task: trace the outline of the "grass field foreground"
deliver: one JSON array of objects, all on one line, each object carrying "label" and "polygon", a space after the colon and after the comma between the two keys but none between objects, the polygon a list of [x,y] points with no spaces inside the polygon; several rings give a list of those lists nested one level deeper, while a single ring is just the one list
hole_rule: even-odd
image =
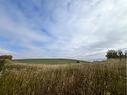
[{"label": "grass field foreground", "polygon": [[47,64],[49,65],[43,64],[7,64],[5,65],[3,74],[0,77],[0,95],[126,95],[126,82],[127,78],[126,73],[126,64],[118,63],[120,62],[114,63],[97,63],[97,62],[94,64],[91,63],[87,64],[71,64],[69,65],[65,64],[61,65],[55,64],[57,65],[53,65]]}]

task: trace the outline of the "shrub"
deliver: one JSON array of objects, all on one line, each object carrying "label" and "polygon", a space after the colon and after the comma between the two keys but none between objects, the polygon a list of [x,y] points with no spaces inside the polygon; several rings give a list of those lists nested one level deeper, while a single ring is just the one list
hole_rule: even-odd
[{"label": "shrub", "polygon": [[0,72],[1,72],[5,62],[5,60],[1,59],[0,60]]},{"label": "shrub", "polygon": [[12,56],[10,55],[1,55],[0,58],[0,72],[1,72],[3,68],[5,63],[6,63],[6,60],[12,60]]},{"label": "shrub", "polygon": [[78,61],[77,59],[77,63],[80,63],[79,59]]},{"label": "shrub", "polygon": [[12,60],[12,55],[2,55],[1,57],[0,55],[0,59],[7,60],[5,59]]}]

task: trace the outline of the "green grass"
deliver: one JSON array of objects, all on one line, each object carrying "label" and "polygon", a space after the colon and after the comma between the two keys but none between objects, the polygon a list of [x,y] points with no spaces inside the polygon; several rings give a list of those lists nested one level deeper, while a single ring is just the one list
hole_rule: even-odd
[{"label": "green grass", "polygon": [[[17,60],[14,60],[15,62],[17,62],[17,63],[29,63],[29,64],[74,64],[74,63],[77,63],[78,60],[74,60],[74,59],[17,59]],[[80,61],[80,63],[83,63],[87,61]],[[87,63],[88,63],[88,62]]]}]

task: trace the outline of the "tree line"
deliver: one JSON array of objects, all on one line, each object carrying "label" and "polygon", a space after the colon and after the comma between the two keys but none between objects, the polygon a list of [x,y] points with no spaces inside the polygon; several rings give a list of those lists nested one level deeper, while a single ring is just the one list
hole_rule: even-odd
[{"label": "tree line", "polygon": [[107,59],[118,58],[120,59],[125,58],[127,57],[127,51],[124,51],[124,52],[121,50],[108,50],[106,54]]}]

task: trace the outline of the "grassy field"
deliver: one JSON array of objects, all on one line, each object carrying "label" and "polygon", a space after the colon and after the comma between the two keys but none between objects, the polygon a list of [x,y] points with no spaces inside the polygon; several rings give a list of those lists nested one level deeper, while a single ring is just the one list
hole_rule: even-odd
[{"label": "grassy field", "polygon": [[[17,63],[22,63],[35,64],[72,64],[77,63],[78,60],[70,59],[19,59],[15,60],[12,60]],[[86,63],[86,61],[80,61],[80,63]],[[88,63],[88,62],[87,61],[87,63]]]},{"label": "grassy field", "polygon": [[[67,63],[64,64],[58,64],[59,62],[63,63],[66,61],[58,59],[58,63],[55,64],[56,60],[54,61],[54,65],[51,65],[52,61],[48,62],[46,61],[48,60],[29,60],[19,60],[14,62],[10,62],[8,63],[4,66],[2,74],[0,76],[0,95],[126,95],[126,83],[127,79],[126,72],[126,67],[125,60],[120,61],[118,60],[98,61],[91,63],[84,62],[77,64],[72,64],[68,65]],[[69,61],[71,60],[67,60],[66,62],[73,63],[73,62],[76,63],[75,60]],[[40,63],[42,62],[46,62],[48,63],[44,64],[38,64],[36,63]],[[36,64],[28,64],[29,63],[33,63],[35,62]]]}]

